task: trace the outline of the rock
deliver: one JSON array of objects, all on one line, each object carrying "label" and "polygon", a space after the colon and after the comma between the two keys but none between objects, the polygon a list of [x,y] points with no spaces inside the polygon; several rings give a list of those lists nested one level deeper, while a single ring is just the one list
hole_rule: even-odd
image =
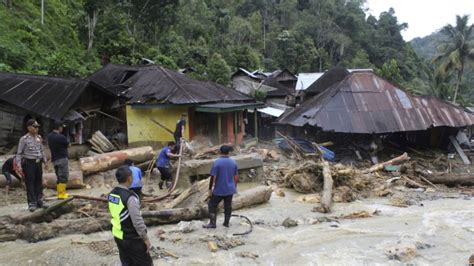
[{"label": "rock", "polygon": [[280,160],[280,158],[278,154],[275,150],[272,150],[268,152],[267,156],[271,158],[272,160],[276,162]]},{"label": "rock", "polygon": [[294,220],[288,217],[289,218],[287,218],[283,221],[282,225],[287,228],[292,227],[294,227],[298,225],[297,221]]},{"label": "rock", "polygon": [[307,195],[301,196],[297,198],[297,202],[304,203],[309,203],[313,204],[316,203],[320,203],[321,201],[321,195],[319,194],[311,194]]},{"label": "rock", "polygon": [[385,189],[383,190],[377,191],[376,194],[378,197],[385,197],[392,194],[392,191],[389,189]]},{"label": "rock", "polygon": [[251,252],[239,252],[235,254],[237,255],[237,256],[245,258],[257,259],[260,256],[256,254]]},{"label": "rock", "polygon": [[335,202],[351,202],[355,200],[355,196],[350,187],[346,186],[340,186],[334,189],[333,200]]},{"label": "rock", "polygon": [[216,252],[218,251],[218,247],[216,242],[212,241],[208,241],[208,247],[211,252]]},{"label": "rock", "polygon": [[201,228],[202,226],[202,222],[200,221],[193,221],[189,222],[185,221],[182,221],[178,223],[177,227],[178,227],[177,231],[184,233],[190,233]]},{"label": "rock", "polygon": [[474,254],[470,256],[469,261],[469,265],[474,264]]},{"label": "rock", "polygon": [[417,247],[413,244],[397,244],[396,246],[390,247],[386,249],[385,253],[391,261],[392,260],[396,260],[404,262],[410,261],[411,260],[417,256]]}]

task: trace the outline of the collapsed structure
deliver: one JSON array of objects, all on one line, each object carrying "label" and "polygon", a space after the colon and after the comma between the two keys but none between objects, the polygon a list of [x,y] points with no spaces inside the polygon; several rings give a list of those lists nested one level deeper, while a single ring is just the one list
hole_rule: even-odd
[{"label": "collapsed structure", "polygon": [[433,146],[439,146],[441,140],[446,139],[450,135],[455,135],[458,129],[474,125],[474,114],[467,112],[463,108],[453,105],[433,96],[413,96],[369,70],[350,71],[340,68],[336,68],[328,71],[312,85],[306,89],[307,99],[301,106],[284,114],[277,122],[281,125],[288,125],[293,127],[347,134],[380,134],[403,133],[408,140]]}]

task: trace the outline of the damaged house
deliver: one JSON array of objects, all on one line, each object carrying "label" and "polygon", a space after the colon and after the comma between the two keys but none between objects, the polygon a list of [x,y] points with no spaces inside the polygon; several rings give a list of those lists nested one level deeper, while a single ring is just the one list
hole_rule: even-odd
[{"label": "damaged house", "polygon": [[[265,108],[259,108],[257,116],[248,116],[251,125],[255,124],[254,117],[257,117],[256,126],[260,128],[258,136],[261,139],[271,139],[275,137],[275,127],[273,124],[276,120],[285,110],[290,109],[295,106],[295,89],[297,77],[287,69],[270,72],[255,71],[251,72],[240,67],[232,76],[232,88],[240,92],[265,101]],[[252,135],[253,130],[248,133]]]},{"label": "damaged house", "polygon": [[[474,125],[474,115],[465,111],[462,107],[458,107],[433,96],[413,96],[369,70],[350,71],[339,68],[335,68],[327,72],[306,90],[307,95],[312,95],[299,107],[283,115],[279,120],[278,124],[289,126],[294,136],[302,130],[294,130],[300,128],[314,136],[322,132],[330,132],[333,137],[338,134],[367,135],[376,135],[387,134],[396,139],[398,143],[414,143],[418,145],[442,147],[447,145],[450,141],[448,137],[456,134],[460,128],[468,127]],[[342,141],[348,137],[338,138]]]},{"label": "damaged house", "polygon": [[[169,131],[174,131],[176,123],[182,114],[187,114],[187,122],[185,138],[192,139],[196,136],[205,136],[215,143],[229,142],[238,144],[242,141],[245,130],[245,123],[243,115],[244,110],[253,109],[262,105],[249,96],[216,83],[195,80],[184,74],[155,65],[139,66],[129,66],[109,64],[94,74],[89,78],[90,82],[118,98],[124,99],[128,103],[125,108],[128,140],[130,146],[153,145],[162,145],[174,139]],[[159,121],[158,125],[155,121]]]},{"label": "damaged house", "polygon": [[[17,144],[19,139],[26,131],[25,124],[28,119],[34,118],[41,124],[40,133],[44,137],[51,129],[54,121],[63,121],[68,125],[66,134],[71,142],[81,144],[97,129],[112,134],[121,128],[121,123],[106,113],[112,109],[113,103],[106,94],[88,85],[88,81],[73,79],[65,79],[41,75],[21,74],[0,72],[0,147],[13,147]],[[98,117],[99,116],[103,119],[92,119]]]}]

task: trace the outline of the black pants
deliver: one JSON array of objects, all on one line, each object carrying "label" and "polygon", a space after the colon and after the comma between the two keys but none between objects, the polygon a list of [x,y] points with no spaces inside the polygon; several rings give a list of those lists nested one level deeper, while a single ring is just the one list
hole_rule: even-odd
[{"label": "black pants", "polygon": [[161,180],[166,181],[171,181],[172,179],[172,175],[170,171],[170,168],[162,167],[157,167],[161,175]]},{"label": "black pants", "polygon": [[218,205],[223,199],[224,202],[224,213],[225,215],[230,217],[230,216],[232,212],[232,201],[233,195],[223,196],[212,195],[210,199],[208,204],[209,212],[210,213],[216,214]]},{"label": "black pants", "polygon": [[1,173],[5,176],[6,180],[6,183],[8,186],[11,185],[12,179],[11,180],[11,175],[12,175],[17,178],[20,182],[21,183],[21,179],[15,172],[11,172],[5,171]]},{"label": "black pants", "polygon": [[27,196],[28,206],[34,206],[41,205],[43,196],[42,177],[42,166],[41,162],[36,162],[36,160],[24,159],[23,161],[22,168],[24,172],[25,176],[25,180],[27,192]]},{"label": "black pants", "polygon": [[153,265],[152,259],[149,253],[146,252],[146,245],[142,239],[129,239],[121,240],[115,237],[115,241],[118,247],[121,264],[124,266],[131,266],[135,265],[140,266]]},{"label": "black pants", "polygon": [[174,135],[175,141],[175,148],[174,153],[178,154],[180,149],[181,141],[181,136],[178,136]]}]

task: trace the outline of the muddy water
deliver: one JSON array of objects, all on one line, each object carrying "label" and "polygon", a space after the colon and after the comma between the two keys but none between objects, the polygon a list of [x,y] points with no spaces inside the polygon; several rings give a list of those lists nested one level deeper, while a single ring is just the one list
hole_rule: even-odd
[{"label": "muddy water", "polygon": [[[313,205],[295,202],[296,197],[301,195],[286,190],[286,197],[278,197],[274,195],[269,203],[254,208],[236,211],[236,213],[245,215],[258,224],[254,225],[254,230],[249,236],[239,237],[245,244],[232,249],[211,253],[208,248],[206,239],[214,235],[229,236],[233,233],[245,231],[248,227],[237,219],[231,220],[231,229],[225,229],[221,226],[215,231],[199,229],[189,233],[172,232],[179,229],[178,225],[161,226],[149,228],[149,234],[152,238],[152,243],[177,255],[180,259],[164,258],[155,260],[155,265],[187,265],[192,264],[203,265],[343,265],[402,265],[403,262],[389,259],[386,250],[398,244],[407,245],[416,244],[420,247],[416,252],[416,256],[407,258],[405,262],[420,265],[464,265],[474,250],[474,199],[460,196],[456,198],[445,198],[429,201],[422,201],[415,205],[404,208],[390,206],[388,200],[379,198],[334,205],[334,211],[330,216],[346,215],[356,211],[380,212],[376,217],[358,219],[341,219],[337,221],[312,224],[323,215],[311,212]],[[0,264],[5,265],[118,265],[118,255],[104,255],[92,250],[82,243],[112,239],[109,231],[88,235],[71,235],[33,244],[20,241],[5,243],[0,243]],[[285,228],[280,224],[287,216],[297,220],[300,225],[292,228]],[[237,256],[241,252],[250,252],[260,256],[256,259],[244,258]],[[155,235],[158,230],[165,230],[164,240],[158,239]],[[192,222],[197,229],[204,221]],[[218,222],[222,224],[222,216],[218,216]],[[244,189],[248,185],[239,187]]]}]

